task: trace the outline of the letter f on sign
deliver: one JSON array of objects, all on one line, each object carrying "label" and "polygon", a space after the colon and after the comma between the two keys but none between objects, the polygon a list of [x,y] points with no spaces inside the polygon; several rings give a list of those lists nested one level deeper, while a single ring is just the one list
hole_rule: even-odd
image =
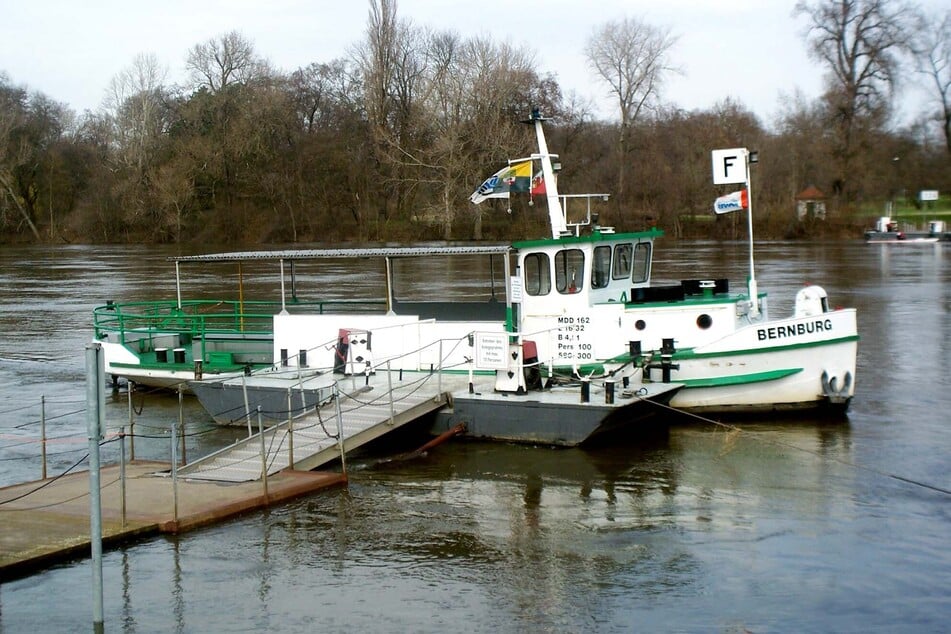
[{"label": "letter f on sign", "polygon": [[716,150],[712,151],[712,157],[713,179],[714,184],[733,184],[746,182],[746,173],[745,164],[748,153],[747,148],[732,148],[734,149]]}]

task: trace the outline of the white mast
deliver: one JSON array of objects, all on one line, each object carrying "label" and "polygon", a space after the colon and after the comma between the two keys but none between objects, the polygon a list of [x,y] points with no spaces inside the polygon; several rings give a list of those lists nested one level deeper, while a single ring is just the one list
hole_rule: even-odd
[{"label": "white mast", "polygon": [[541,162],[543,177],[545,184],[549,216],[553,239],[557,239],[567,232],[567,227],[565,217],[560,202],[550,154],[547,147],[547,143],[543,131],[542,122],[548,120],[540,115],[539,110],[534,108],[530,118],[523,123],[534,123],[539,150],[538,157]]},{"label": "white mast", "polygon": [[751,304],[751,315],[754,319],[760,315],[758,296],[758,289],[755,277],[754,262],[753,217],[753,194],[751,186],[750,169],[750,153],[747,151],[745,159],[745,173],[748,202],[748,212],[747,216],[748,224],[749,248],[749,277],[748,288]]},{"label": "white mast", "polygon": [[[713,184],[745,184],[747,199],[747,216],[749,243],[749,271],[748,290],[750,306],[749,314],[753,318],[757,318],[760,314],[757,283],[755,278],[754,259],[754,248],[752,214],[752,206],[753,194],[751,188],[750,163],[755,161],[756,153],[750,153],[745,147],[720,150],[712,150]],[[735,208],[729,208],[724,211],[733,211]]]}]

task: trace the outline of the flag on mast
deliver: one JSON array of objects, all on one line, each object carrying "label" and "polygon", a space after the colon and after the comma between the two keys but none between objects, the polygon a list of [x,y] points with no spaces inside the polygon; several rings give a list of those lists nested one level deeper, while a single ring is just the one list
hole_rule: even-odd
[{"label": "flag on mast", "polygon": [[532,176],[530,193],[532,196],[539,195],[546,195],[546,186],[543,172],[539,172]]},{"label": "flag on mast", "polygon": [[532,166],[531,161],[525,161],[504,167],[483,182],[470,197],[471,202],[478,204],[489,198],[509,198],[509,192],[529,192],[531,187],[532,173]]},{"label": "flag on mast", "polygon": [[748,196],[748,192],[745,187],[744,189],[724,195],[716,198],[714,205],[714,210],[716,214],[723,214],[741,210],[749,207]]}]

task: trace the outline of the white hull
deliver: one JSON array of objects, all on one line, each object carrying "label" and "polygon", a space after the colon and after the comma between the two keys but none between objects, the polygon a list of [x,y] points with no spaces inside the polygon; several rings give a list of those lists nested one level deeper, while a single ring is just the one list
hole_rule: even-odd
[{"label": "white hull", "polygon": [[732,411],[743,412],[800,409],[830,405],[847,405],[855,390],[857,339],[855,310],[847,309],[811,316],[779,320],[748,326],[725,338],[673,357],[680,369],[671,371],[672,380],[687,384],[671,401],[671,406],[696,411]]},{"label": "white hull", "polygon": [[[166,369],[143,365],[138,357],[131,352],[123,345],[106,341],[98,341],[102,348],[105,361],[104,372],[106,376],[111,376],[115,379],[122,378],[139,386],[172,390],[176,390],[180,387],[186,392],[191,392],[187,383],[196,379],[194,367],[185,368],[175,367],[171,364]],[[240,377],[244,372],[217,373],[205,370],[201,378],[210,379],[220,379],[228,377]]]}]

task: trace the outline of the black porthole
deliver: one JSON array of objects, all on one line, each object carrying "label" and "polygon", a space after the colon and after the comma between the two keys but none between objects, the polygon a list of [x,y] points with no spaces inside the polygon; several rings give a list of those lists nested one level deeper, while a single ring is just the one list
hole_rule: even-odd
[{"label": "black porthole", "polygon": [[646,324],[644,320],[637,320],[635,324],[635,328],[640,331],[644,330],[646,328]]},{"label": "black porthole", "polygon": [[711,327],[713,321],[711,316],[707,314],[702,314],[696,319],[697,326],[701,329],[707,329]]}]

